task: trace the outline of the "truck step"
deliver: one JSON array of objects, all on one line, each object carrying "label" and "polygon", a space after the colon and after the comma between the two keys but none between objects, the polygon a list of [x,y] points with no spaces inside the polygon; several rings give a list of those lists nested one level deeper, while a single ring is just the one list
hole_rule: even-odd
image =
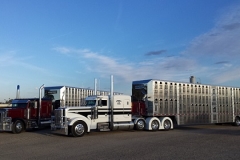
[{"label": "truck step", "polygon": [[51,124],[51,120],[46,120],[48,121],[42,121],[39,123],[44,124]]},{"label": "truck step", "polygon": [[109,123],[98,123],[98,130],[101,131],[110,131],[109,127]]}]

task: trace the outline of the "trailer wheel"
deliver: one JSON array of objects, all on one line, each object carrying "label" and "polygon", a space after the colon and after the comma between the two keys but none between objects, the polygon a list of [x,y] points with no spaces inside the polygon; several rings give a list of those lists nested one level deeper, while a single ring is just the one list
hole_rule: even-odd
[{"label": "trailer wheel", "polygon": [[157,131],[159,128],[159,122],[157,120],[153,120],[151,123],[151,127],[153,131]]},{"label": "trailer wheel", "polygon": [[145,121],[143,119],[139,119],[139,121],[138,119],[135,125],[135,129],[138,130],[143,130],[145,127]]},{"label": "trailer wheel", "polygon": [[169,130],[171,127],[171,123],[169,119],[166,119],[163,123],[164,130]]},{"label": "trailer wheel", "polygon": [[85,133],[87,128],[85,123],[81,121],[78,121],[74,123],[72,127],[72,135],[75,137],[82,137]]},{"label": "trailer wheel", "polygon": [[238,117],[236,117],[235,120],[234,125],[236,126],[240,126],[240,118]]},{"label": "trailer wheel", "polygon": [[13,123],[12,131],[14,134],[18,134],[22,132],[24,129],[24,125],[22,121],[18,120],[16,121],[15,121],[14,125]]}]

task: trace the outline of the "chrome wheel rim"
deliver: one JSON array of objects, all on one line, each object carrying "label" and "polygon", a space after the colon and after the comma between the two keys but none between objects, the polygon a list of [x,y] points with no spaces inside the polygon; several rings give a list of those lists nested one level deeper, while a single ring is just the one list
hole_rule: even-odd
[{"label": "chrome wheel rim", "polygon": [[171,125],[170,121],[169,120],[165,120],[164,123],[164,129],[170,129]]},{"label": "chrome wheel rim", "polygon": [[139,129],[143,129],[144,127],[144,121],[143,120],[139,120],[137,123],[137,125]]},{"label": "chrome wheel rim", "polygon": [[21,123],[19,121],[16,125],[16,129],[17,131],[21,131],[22,129],[23,128]]},{"label": "chrome wheel rim", "polygon": [[153,120],[151,124],[153,130],[157,130],[159,127],[159,125],[157,121],[155,120]]},{"label": "chrome wheel rim", "polygon": [[84,125],[82,124],[77,124],[75,127],[75,133],[79,135],[83,134],[84,132]]},{"label": "chrome wheel rim", "polygon": [[238,127],[240,124],[240,120],[238,119],[237,118],[235,122]]}]

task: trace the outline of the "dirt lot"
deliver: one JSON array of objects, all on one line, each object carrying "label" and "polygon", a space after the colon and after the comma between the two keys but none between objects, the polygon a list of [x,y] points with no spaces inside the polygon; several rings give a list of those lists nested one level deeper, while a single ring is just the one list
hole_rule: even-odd
[{"label": "dirt lot", "polygon": [[196,126],[182,126],[170,131],[158,131],[154,132],[148,131],[125,131],[103,132],[92,132],[80,138],[69,137],[50,132],[50,129],[43,129],[34,131],[30,131],[19,134],[14,134],[6,132],[0,132],[0,159],[52,159],[116,159],[194,159],[239,159],[240,153],[239,149],[240,139],[240,127],[237,127],[229,125],[198,125]]}]

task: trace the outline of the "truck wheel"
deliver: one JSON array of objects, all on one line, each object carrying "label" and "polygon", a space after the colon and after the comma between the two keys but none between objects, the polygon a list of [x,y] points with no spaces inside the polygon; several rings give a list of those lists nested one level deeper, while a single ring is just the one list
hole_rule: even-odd
[{"label": "truck wheel", "polygon": [[139,121],[138,119],[135,125],[135,129],[138,130],[143,130],[145,127],[145,121],[143,119],[139,119]]},{"label": "truck wheel", "polygon": [[13,124],[12,132],[15,134],[18,134],[22,132],[24,129],[24,125],[22,121],[18,120],[14,122],[16,123]]},{"label": "truck wheel", "polygon": [[151,123],[151,127],[153,131],[155,131],[159,129],[159,122],[157,120],[153,120]]},{"label": "truck wheel", "polygon": [[163,123],[164,130],[168,130],[171,129],[171,123],[169,119],[166,119]]},{"label": "truck wheel", "polygon": [[80,137],[84,135],[85,133],[87,128],[84,122],[80,121],[78,121],[74,123],[72,127],[72,135],[75,137]]},{"label": "truck wheel", "polygon": [[237,116],[235,119],[234,125],[236,126],[240,126],[240,120]]},{"label": "truck wheel", "polygon": [[68,126],[68,136],[70,136],[72,132],[72,126]]}]

